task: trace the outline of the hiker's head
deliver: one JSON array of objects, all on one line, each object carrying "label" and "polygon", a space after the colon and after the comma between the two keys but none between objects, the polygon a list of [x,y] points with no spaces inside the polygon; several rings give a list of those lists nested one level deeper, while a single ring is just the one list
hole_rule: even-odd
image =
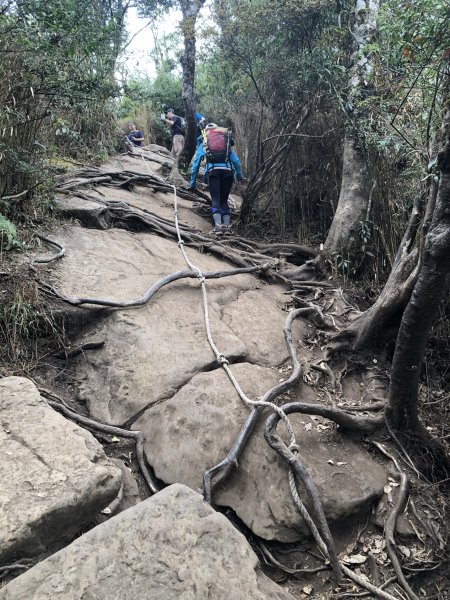
[{"label": "hiker's head", "polygon": [[173,117],[175,113],[173,108],[168,108],[166,112],[166,116],[169,118]]},{"label": "hiker's head", "polygon": [[217,129],[217,124],[213,123],[209,123],[206,125],[206,129],[207,131],[213,129]]},{"label": "hiker's head", "polygon": [[131,131],[135,131],[136,129],[136,124],[134,122],[130,122],[128,126],[130,130]]}]

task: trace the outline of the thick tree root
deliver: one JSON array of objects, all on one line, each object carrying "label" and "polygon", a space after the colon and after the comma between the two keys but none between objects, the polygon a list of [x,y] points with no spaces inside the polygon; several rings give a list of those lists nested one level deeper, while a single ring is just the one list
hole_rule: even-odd
[{"label": "thick tree root", "polygon": [[397,475],[400,480],[400,485],[396,502],[385,523],[384,533],[386,544],[386,551],[390,559],[399,583],[404,589],[410,600],[419,600],[407,582],[402,570],[398,556],[395,549],[395,543],[394,534],[398,517],[404,511],[406,504],[408,492],[408,479],[404,472],[402,472],[396,460],[381,444],[374,442],[374,445],[386,456],[393,462],[397,470]]},{"label": "thick tree root", "polygon": [[[113,308],[121,308],[138,307],[147,304],[152,297],[164,286],[175,281],[185,278],[197,278],[197,274],[191,271],[178,271],[162,278],[151,286],[141,297],[135,300],[123,301],[117,301],[105,299],[91,298],[71,298],[61,293],[48,283],[40,282],[43,290],[63,301],[74,306],[80,306],[86,304],[96,305]],[[261,273],[266,271],[271,267],[270,263],[262,266],[247,267],[225,271],[220,271],[203,273],[204,279],[214,279],[248,273]]]},{"label": "thick tree root", "polygon": [[88,342],[79,346],[79,347],[72,349],[64,348],[63,350],[53,354],[53,357],[57,359],[66,360],[73,358],[86,351],[91,350],[98,349],[103,347],[106,341],[102,341],[92,342]]},{"label": "thick tree root", "polygon": [[279,415],[275,412],[266,420],[264,435],[267,442],[285,461],[294,476],[293,479],[295,487],[295,476],[302,482],[312,506],[315,517],[315,523],[325,543],[332,567],[338,581],[341,579],[341,573],[337,556],[333,540],[323,509],[319,494],[316,487],[307,470],[299,458],[299,448],[288,448],[278,434],[275,433],[276,426],[279,420]]}]

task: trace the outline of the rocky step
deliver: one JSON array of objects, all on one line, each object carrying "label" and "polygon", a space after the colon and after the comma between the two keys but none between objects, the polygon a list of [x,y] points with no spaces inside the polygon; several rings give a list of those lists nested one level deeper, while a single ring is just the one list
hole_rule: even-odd
[{"label": "rocky step", "polygon": [[103,509],[117,496],[122,480],[121,472],[105,455],[102,447],[91,434],[69,421],[49,407],[32,382],[22,377],[7,377],[0,380],[0,444],[3,452],[0,461],[0,504],[2,511],[0,522],[0,559],[2,563],[14,557],[28,557],[39,554],[70,540],[78,533]]},{"label": "rocky step", "polygon": [[257,557],[242,534],[235,529],[224,516],[216,512],[204,502],[200,495],[183,485],[175,484],[94,528],[68,546],[37,565],[0,590],[0,600],[89,600],[122,600],[126,598],[138,600],[245,600],[288,600],[294,598],[265,576],[260,570]]}]

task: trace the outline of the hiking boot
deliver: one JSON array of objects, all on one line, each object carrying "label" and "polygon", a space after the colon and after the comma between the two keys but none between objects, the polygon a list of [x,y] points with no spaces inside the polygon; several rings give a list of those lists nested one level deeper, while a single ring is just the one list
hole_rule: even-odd
[{"label": "hiking boot", "polygon": [[223,234],[224,226],[221,224],[215,224],[214,228],[209,233],[217,236],[222,236]]},{"label": "hiking boot", "polygon": [[231,225],[224,225],[222,226],[223,234],[226,235],[231,235],[233,234],[232,230]]}]

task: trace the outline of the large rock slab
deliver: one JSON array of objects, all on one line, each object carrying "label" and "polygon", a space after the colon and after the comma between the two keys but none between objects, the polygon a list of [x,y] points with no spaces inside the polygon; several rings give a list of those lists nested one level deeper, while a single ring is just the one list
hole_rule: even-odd
[{"label": "large rock slab", "polygon": [[136,173],[145,175],[152,174],[162,177],[168,174],[173,164],[173,159],[169,156],[160,152],[158,147],[153,146],[153,148],[147,147],[129,149],[133,155],[123,155],[108,162],[101,166],[101,170],[107,173],[126,170]]},{"label": "large rock slab", "polygon": [[[135,423],[134,427],[144,432],[146,454],[158,477],[168,483],[181,482],[197,490],[201,488],[203,473],[224,458],[231,447],[249,412],[221,369],[210,372],[198,374],[172,398],[157,406],[150,407]],[[386,479],[385,471],[354,443],[320,420],[298,415],[290,416],[301,451],[301,456],[318,489],[329,522],[338,520],[368,508],[375,499],[382,494]],[[301,539],[307,530],[293,502],[289,488],[287,466],[268,445],[263,436],[264,417],[248,442],[238,466],[229,477],[223,487],[218,487],[213,498],[215,504],[231,507],[253,532],[264,538],[289,542]],[[255,399],[278,382],[280,374],[277,369],[270,369],[248,364],[238,364],[231,367],[246,394]],[[283,434],[283,424],[277,426]]]},{"label": "large rock slab", "polygon": [[[235,333],[245,339],[247,351],[247,357],[250,362],[265,366],[280,365],[288,359],[289,355],[283,331],[287,315],[282,309],[283,305],[281,290],[276,286],[266,286],[262,289],[243,291],[234,302],[228,304],[222,308],[222,320]],[[297,319],[293,324],[292,328],[294,339],[299,339],[309,332],[307,324]]]},{"label": "large rock slab", "polygon": [[123,600],[127,599],[146,600],[292,600],[292,596],[283,590],[261,573],[257,558],[244,537],[220,514],[207,505],[199,494],[182,485],[173,485],[149,499],[96,527],[68,546],[14,580],[0,591],[0,600]]},{"label": "large rock slab", "polygon": [[[106,345],[100,350],[86,353],[76,361],[76,377],[81,398],[87,402],[94,417],[105,422],[119,424],[127,422],[151,404],[169,398],[196,373],[214,368],[216,359],[206,339],[201,290],[195,278],[173,283],[159,291],[146,306],[139,309],[111,311],[107,319],[101,319],[85,333],[83,342],[89,339],[104,340]],[[66,295],[126,300],[137,299],[155,282],[165,275],[187,268],[174,241],[147,234],[134,234],[121,230],[97,231],[74,228],[69,231],[61,231],[58,238],[66,247],[66,255],[62,263],[55,267],[56,284]],[[266,364],[279,364],[288,357],[282,329],[286,314],[277,304],[282,302],[282,288],[262,284],[257,278],[249,275],[240,275],[226,279],[208,280],[210,321],[215,340],[221,351],[231,359],[255,362],[261,359]],[[229,268],[222,260],[187,249],[194,261],[206,272]],[[240,297],[251,290],[255,292],[244,302]],[[234,312],[230,308],[236,301],[239,305]],[[259,298],[264,308],[256,307]]]},{"label": "large rock slab", "polygon": [[73,196],[65,196],[54,199],[55,208],[61,217],[68,219],[75,219],[80,222],[83,226],[101,229],[107,229],[111,223],[111,219],[106,206],[103,202],[97,202]]},{"label": "large rock slab", "polygon": [[101,446],[90,433],[80,428],[56,412],[41,398],[35,385],[27,379],[16,377],[8,377],[0,380],[0,443],[2,450],[0,465],[0,504],[2,516],[0,520],[0,560],[22,555],[28,556],[42,552],[53,544],[69,540],[118,494],[121,481],[121,471],[109,462]]}]

